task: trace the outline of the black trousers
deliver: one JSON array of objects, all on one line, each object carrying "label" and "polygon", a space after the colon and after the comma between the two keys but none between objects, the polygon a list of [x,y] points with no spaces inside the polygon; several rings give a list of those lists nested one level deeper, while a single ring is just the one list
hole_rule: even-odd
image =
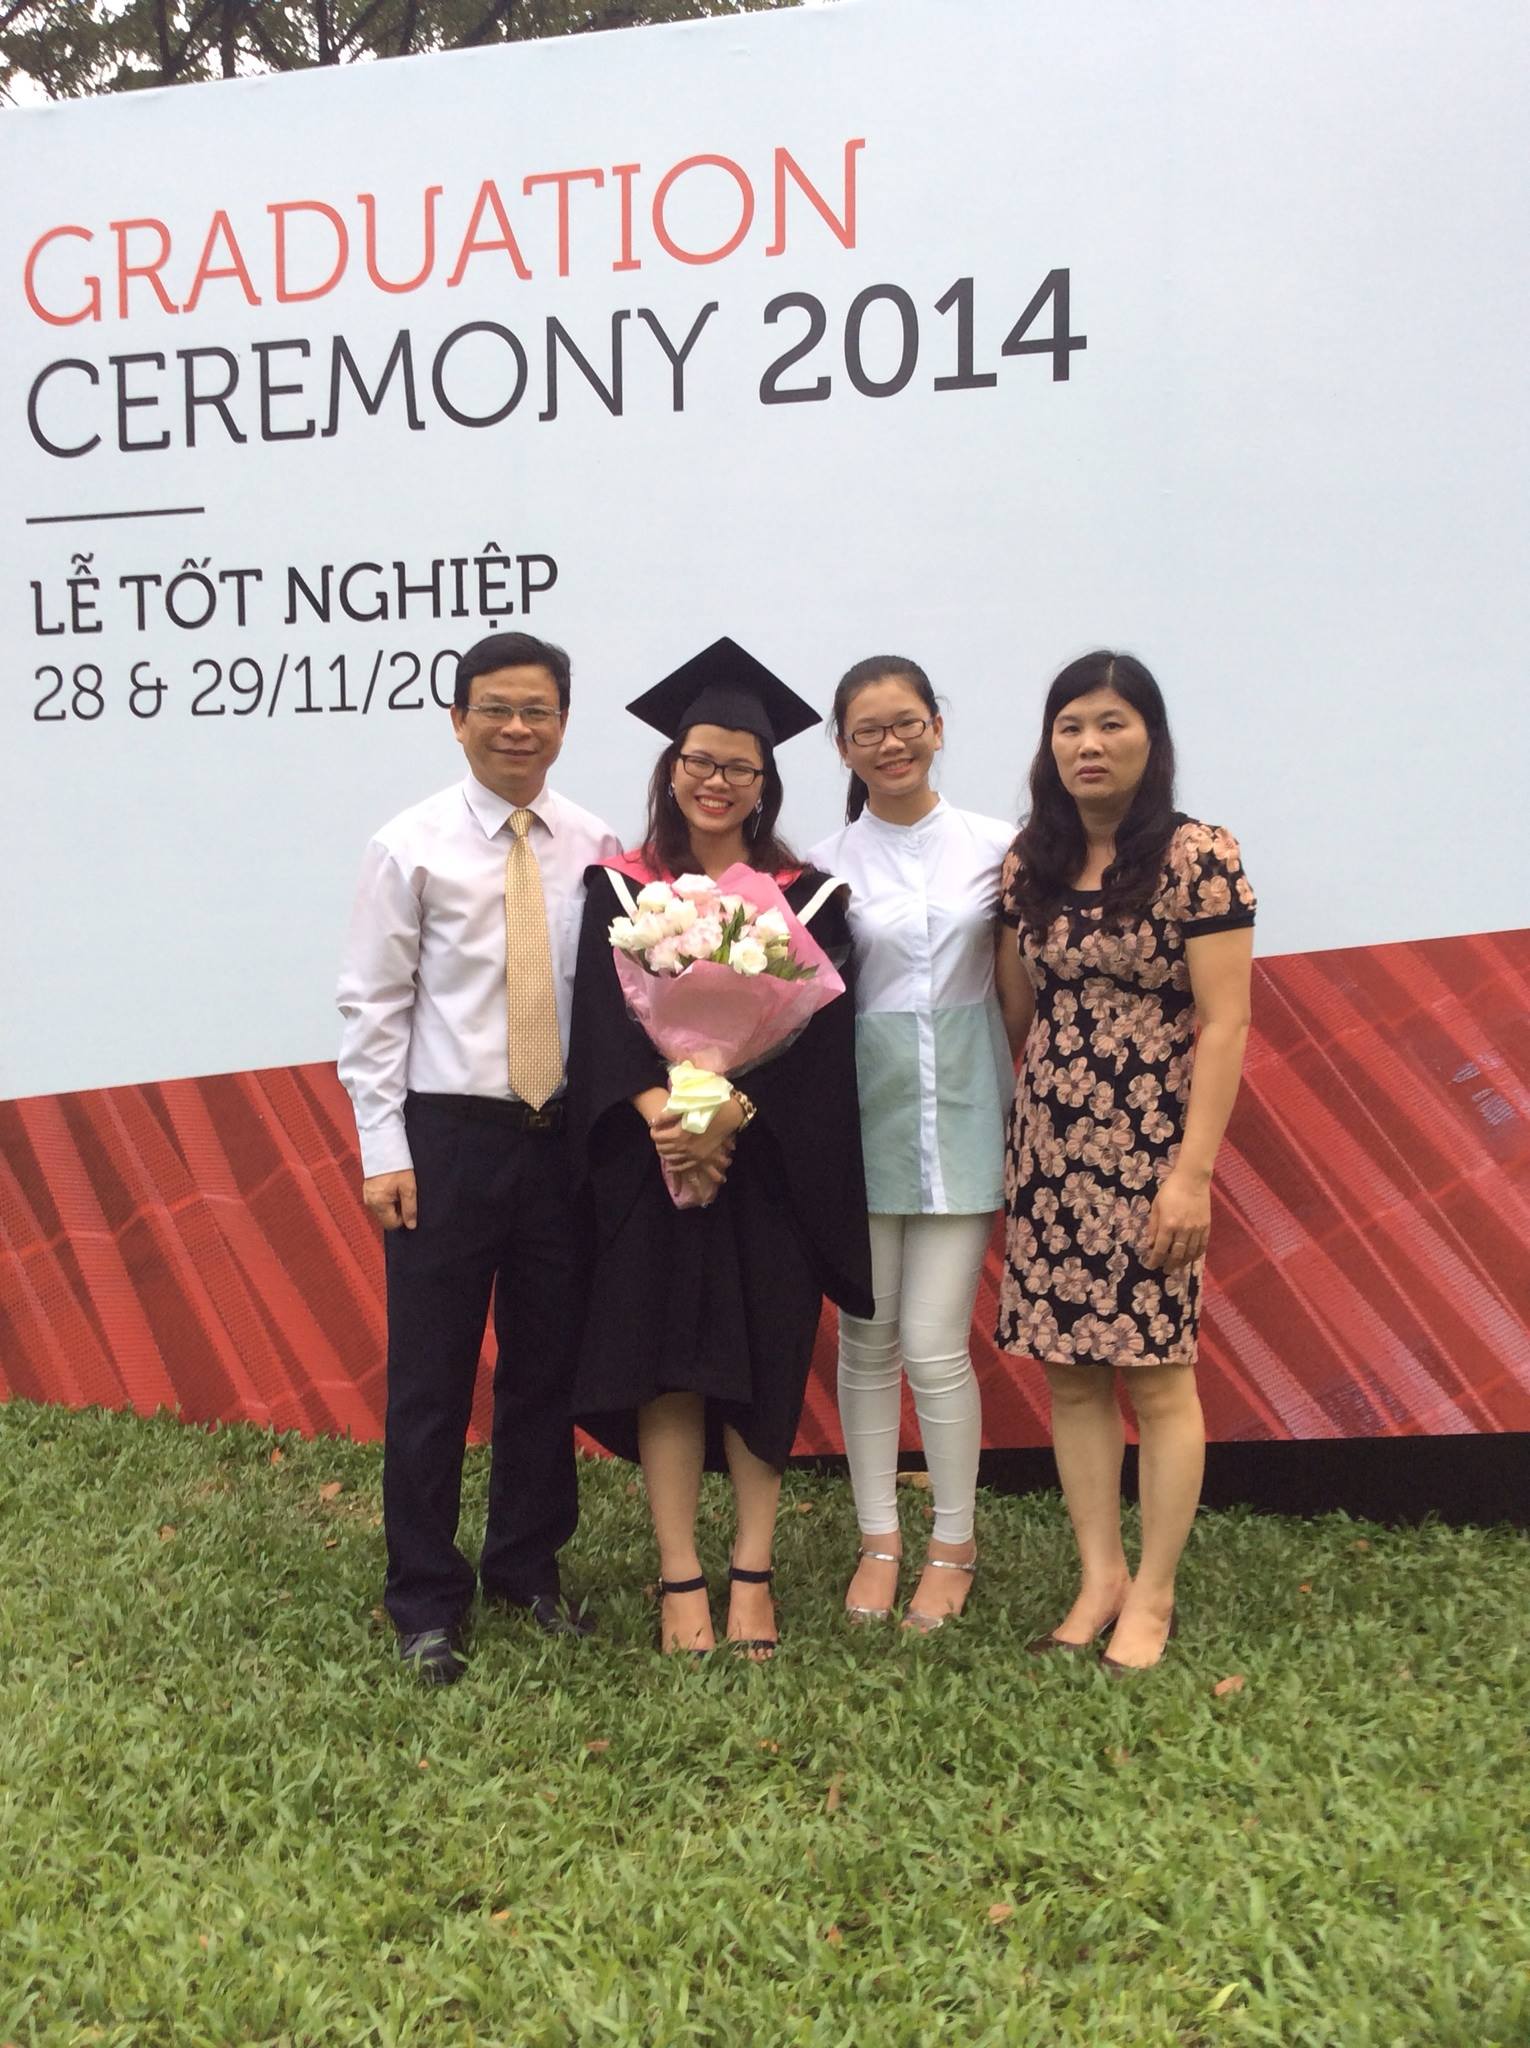
[{"label": "black trousers", "polygon": [[[418,1184],[418,1227],[388,1231],[385,1240],[388,1353],[383,1498],[387,1556],[385,1605],[400,1633],[455,1625],[467,1614],[480,1575],[485,1592],[521,1602],[559,1590],[558,1552],[576,1528],[578,1508],[569,1393],[579,1324],[579,1248],[562,1131],[518,1130],[481,1099],[409,1096],[405,1122]],[[493,1383],[492,1451],[486,1528],[478,1575],[457,1545],[462,1470],[474,1379],[491,1298],[498,1351]]]}]

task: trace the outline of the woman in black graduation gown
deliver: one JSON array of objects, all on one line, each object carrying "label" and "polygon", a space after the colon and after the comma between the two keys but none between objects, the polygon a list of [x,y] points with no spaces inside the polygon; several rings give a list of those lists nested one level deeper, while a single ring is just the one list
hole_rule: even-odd
[{"label": "woman in black graduation gown", "polygon": [[[642,1463],[661,1559],[661,1649],[703,1651],[715,1642],[696,1546],[695,1519],[703,1468],[729,1471],[737,1510],[726,1637],[760,1659],[776,1647],[769,1569],[782,1470],[796,1435],[823,1294],[858,1316],[872,1313],[850,992],[827,1003],[784,1051],[750,1070],[700,1138],[663,1115],[667,1064],[626,1009],[607,932],[624,907],[606,869],[590,868],[577,969],[568,1084],[572,1162],[593,1200],[595,1255],[573,1407],[582,1426],[609,1450]],[[670,737],[652,775],[646,838],[625,871],[638,881],[700,871],[716,876],[739,860],[776,877],[795,912],[808,906],[827,878],[795,864],[774,833],[783,794],[773,747],[818,721],[814,712],[731,640],[719,641],[628,708]],[[812,934],[842,972],[848,972],[849,939],[843,892],[834,892],[812,916]],[[663,1181],[662,1161],[712,1197],[705,1207],[677,1209]]]}]

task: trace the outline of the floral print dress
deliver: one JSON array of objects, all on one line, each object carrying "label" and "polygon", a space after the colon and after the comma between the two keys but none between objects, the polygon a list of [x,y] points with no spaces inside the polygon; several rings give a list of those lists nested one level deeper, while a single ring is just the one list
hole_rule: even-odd
[{"label": "floral print dress", "polygon": [[1148,1269],[1140,1259],[1155,1190],[1176,1164],[1188,1103],[1196,1021],[1185,950],[1187,938],[1254,924],[1255,899],[1231,833],[1182,817],[1169,843],[1156,895],[1144,915],[1124,930],[1101,927],[1101,891],[1070,891],[1046,932],[1022,925],[1015,899],[1017,856],[1010,852],[1001,881],[1002,916],[1018,933],[1019,949],[1036,992],[1036,1012],[1009,1120],[1005,1163],[1006,1254],[996,1340],[1002,1349],[1046,1362],[1125,1367],[1195,1363],[1204,1259],[1172,1273]]}]

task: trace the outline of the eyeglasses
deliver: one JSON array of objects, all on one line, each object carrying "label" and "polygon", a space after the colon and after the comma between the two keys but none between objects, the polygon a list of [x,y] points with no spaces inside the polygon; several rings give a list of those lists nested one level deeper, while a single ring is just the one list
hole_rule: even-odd
[{"label": "eyeglasses", "polygon": [[541,705],[519,706],[495,702],[485,702],[464,707],[467,714],[505,725],[517,717],[532,731],[546,730],[559,719],[561,714],[553,708]]},{"label": "eyeglasses", "polygon": [[680,766],[691,780],[702,782],[719,773],[730,787],[749,788],[763,777],[765,771],[742,761],[719,763],[705,754],[683,754],[678,757]]},{"label": "eyeglasses", "polygon": [[906,716],[889,723],[857,725],[848,735],[850,744],[864,750],[879,746],[889,733],[903,741],[912,741],[922,736],[930,726],[930,720],[924,717]]}]

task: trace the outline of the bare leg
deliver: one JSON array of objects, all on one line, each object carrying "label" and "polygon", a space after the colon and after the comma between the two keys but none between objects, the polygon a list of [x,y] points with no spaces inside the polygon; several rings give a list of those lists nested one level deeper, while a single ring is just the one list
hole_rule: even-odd
[{"label": "bare leg", "polygon": [[1086,1643],[1119,1612],[1130,1585],[1130,1573],[1120,1536],[1120,1487],[1125,1433],[1116,1397],[1115,1374],[1109,1368],[1048,1364],[1045,1368],[1051,1393],[1054,1457],[1080,1554],[1081,1580],[1076,1600],[1054,1634],[1065,1643]]},{"label": "bare leg", "polygon": [[[736,1529],[732,1563],[742,1569],[763,1570],[770,1568],[782,1474],[755,1456],[732,1426],[724,1431],[724,1446],[735,1497]],[[767,1640],[776,1636],[775,1610],[769,1584],[732,1582],[726,1635],[730,1641]],[[754,1661],[765,1661],[771,1653],[766,1649],[749,1652]]]},{"label": "bare leg", "polygon": [[1151,1667],[1162,1654],[1173,1609],[1176,1569],[1199,1503],[1204,1470],[1204,1422],[1192,1367],[1168,1365],[1131,1370],[1124,1375],[1140,1431],[1139,1482],[1142,1525],[1142,1552],[1137,1574],[1109,1646],[1109,1654],[1118,1662],[1137,1667]]},{"label": "bare leg", "polygon": [[[664,1580],[683,1581],[701,1575],[695,1532],[704,1454],[704,1410],[701,1396],[687,1393],[664,1394],[640,1409],[638,1417],[639,1452]],[[715,1639],[705,1590],[687,1594],[662,1596],[662,1647],[666,1652],[714,1648]]]}]

